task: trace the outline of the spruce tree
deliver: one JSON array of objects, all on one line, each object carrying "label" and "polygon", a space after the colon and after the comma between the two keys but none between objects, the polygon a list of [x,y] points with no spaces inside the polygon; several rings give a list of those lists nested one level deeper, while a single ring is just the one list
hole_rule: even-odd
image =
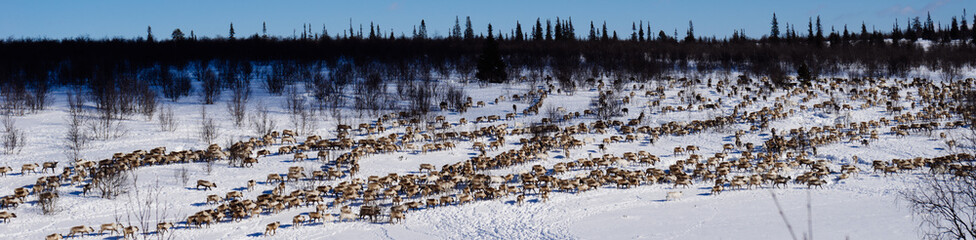
[{"label": "spruce tree", "polygon": [[773,16],[771,24],[770,40],[775,43],[778,42],[780,32],[777,19],[775,13],[773,13]]},{"label": "spruce tree", "polygon": [[425,22],[422,18],[420,25],[419,32],[418,30],[418,35],[420,39],[427,39],[427,29],[425,23]]},{"label": "spruce tree", "polygon": [[957,19],[954,15],[951,19],[950,29],[949,34],[951,39],[955,40],[960,38],[960,32],[958,24]]},{"label": "spruce tree", "polygon": [[516,41],[520,41],[524,40],[524,38],[520,23],[517,21],[515,32],[515,39]]},{"label": "spruce tree", "polygon": [[602,34],[603,32],[602,39],[600,40],[605,41],[609,40],[608,32],[606,24],[606,23],[604,20],[602,27]]},{"label": "spruce tree", "polygon": [[461,38],[462,34],[458,16],[456,16],[456,19],[454,27],[452,28],[451,35],[452,38],[457,39]]},{"label": "spruce tree", "polygon": [[645,34],[643,26],[643,21],[641,21],[638,28],[639,29],[638,36],[639,37],[638,40],[639,42],[643,42],[645,39],[644,33]]},{"label": "spruce tree", "polygon": [[537,41],[542,40],[543,40],[543,32],[541,24],[540,18],[537,18],[537,20],[533,35],[533,40]]},{"label": "spruce tree", "polygon": [[488,26],[488,37],[484,45],[482,55],[478,58],[477,67],[477,72],[475,76],[477,79],[491,83],[504,83],[507,79],[507,73],[505,70],[505,64],[502,60],[499,51],[498,44],[494,39],[491,23]]},{"label": "spruce tree", "polygon": [[686,36],[684,40],[686,42],[694,42],[695,40],[694,29],[692,21],[689,21],[689,28],[687,32]]},{"label": "spruce tree", "polygon": [[546,40],[553,40],[552,37],[552,28],[550,20],[547,19],[546,30],[546,34],[545,36]]},{"label": "spruce tree", "polygon": [[263,38],[267,38],[267,33],[266,22],[262,22],[262,34]]},{"label": "spruce tree", "polygon": [[233,40],[234,38],[235,40],[235,31],[233,27],[233,23],[230,24],[229,35],[229,39]]},{"label": "spruce tree", "polygon": [[590,29],[589,33],[588,38],[589,41],[593,41],[596,40],[596,31],[593,23],[591,20],[590,25]]},{"label": "spruce tree", "polygon": [[466,19],[466,26],[464,34],[464,39],[467,40],[474,38],[474,34],[471,22],[470,16],[467,16]]},{"label": "spruce tree", "polygon": [[154,37],[151,30],[151,26],[148,26],[147,29],[147,41],[150,42],[154,42]]},{"label": "spruce tree", "polygon": [[632,28],[631,41],[637,41],[637,34],[636,27],[636,23],[632,22]]}]

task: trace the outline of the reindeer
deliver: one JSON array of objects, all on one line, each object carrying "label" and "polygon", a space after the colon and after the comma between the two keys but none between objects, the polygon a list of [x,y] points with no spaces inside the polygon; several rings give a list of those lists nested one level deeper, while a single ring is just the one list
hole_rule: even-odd
[{"label": "reindeer", "polygon": [[266,226],[266,231],[263,233],[266,235],[273,235],[277,232],[276,231],[280,226],[280,222],[278,221],[271,223]]},{"label": "reindeer", "polygon": [[80,226],[75,226],[71,228],[70,229],[69,237],[74,237],[74,235],[80,233],[83,238],[86,234],[92,234],[95,230],[91,227],[82,225]]},{"label": "reindeer", "polygon": [[101,234],[105,231],[115,232],[113,233],[118,234],[119,234],[121,229],[123,228],[121,224],[115,223],[110,223],[106,224],[102,224],[100,227],[99,234]]},{"label": "reindeer", "polygon": [[134,240],[135,238],[135,233],[139,231],[139,228],[136,226],[128,226],[123,229],[123,236],[126,240],[127,239],[131,236]]},{"label": "reindeer", "polygon": [[39,166],[37,163],[33,163],[31,164],[23,164],[22,167],[21,174],[23,175],[28,172],[35,173],[37,173],[36,170]]},{"label": "reindeer", "polygon": [[0,220],[1,220],[6,223],[6,222],[10,222],[8,221],[13,218],[17,218],[17,215],[13,213],[4,211],[2,212],[0,212]]},{"label": "reindeer", "polygon": [[201,187],[202,186],[206,188],[203,190],[210,190],[211,188],[215,188],[217,187],[216,184],[209,181],[203,180],[198,180],[197,183],[196,188],[198,191],[200,186]]},{"label": "reindeer", "polygon": [[53,174],[57,166],[58,162],[44,162],[42,166],[42,173],[46,173],[49,168]]}]

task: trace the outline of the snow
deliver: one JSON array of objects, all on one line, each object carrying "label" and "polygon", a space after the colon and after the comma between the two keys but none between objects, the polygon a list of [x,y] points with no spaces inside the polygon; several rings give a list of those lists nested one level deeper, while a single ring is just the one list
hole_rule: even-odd
[{"label": "snow", "polygon": [[[117,221],[127,226],[139,224],[134,212],[145,206],[159,205],[150,213],[150,226],[160,221],[174,222],[178,226],[165,238],[186,239],[241,239],[264,236],[265,225],[277,220],[283,224],[273,239],[664,239],[791,239],[789,231],[770,194],[776,195],[790,224],[798,236],[811,230],[817,239],[918,239],[918,224],[898,194],[916,184],[925,171],[903,173],[887,177],[869,171],[871,161],[948,155],[942,140],[920,132],[899,139],[882,126],[880,139],[867,146],[844,141],[819,148],[814,160],[827,159],[834,170],[856,155],[861,159],[858,166],[864,171],[842,181],[833,175],[822,190],[794,184],[777,190],[766,184],[760,189],[726,191],[717,195],[710,194],[711,183],[697,181],[693,186],[673,188],[671,184],[652,184],[620,190],[610,185],[580,193],[553,192],[545,203],[535,194],[527,195],[525,204],[515,205],[515,195],[461,205],[409,211],[403,224],[374,223],[363,221],[317,223],[292,227],[291,217],[312,211],[315,207],[299,207],[237,221],[223,221],[210,227],[188,228],[181,222],[190,214],[215,207],[204,203],[207,195],[242,190],[248,180],[258,180],[256,191],[243,191],[249,200],[275,187],[263,181],[269,173],[285,173],[290,165],[319,170],[323,163],[314,160],[293,163],[290,154],[266,156],[252,168],[233,167],[219,161],[209,174],[203,162],[136,168],[137,188],[115,199],[101,199],[94,194],[82,195],[80,186],[60,186],[59,213],[43,215],[32,202],[10,210],[19,216],[0,226],[0,239],[39,239],[53,233],[67,234],[70,227],[80,225],[94,226]],[[67,88],[53,91],[51,107],[41,112],[16,117],[17,127],[28,131],[28,144],[20,154],[0,155],[0,165],[13,167],[15,173],[0,178],[0,195],[12,193],[15,188],[32,185],[37,178],[48,174],[19,174],[20,164],[59,161],[59,169],[70,164],[65,156],[66,104]],[[196,95],[163,105],[173,108],[181,125],[176,132],[162,132],[155,121],[139,115],[124,121],[126,136],[117,139],[94,142],[82,152],[86,160],[108,159],[114,153],[165,146],[170,151],[203,149],[207,146],[198,139],[201,106]],[[653,144],[646,141],[608,144],[607,153],[617,154],[645,150],[663,159],[654,167],[663,168],[687,156],[672,156],[673,147],[698,145],[704,157],[722,151],[722,144],[731,143],[735,130],[748,130],[749,125],[740,123],[726,128],[682,136],[663,136]],[[662,113],[659,107],[645,107],[651,100],[639,90],[629,106],[631,119],[646,111],[652,126],[673,121],[688,121],[728,115],[741,98],[729,98],[703,85],[686,88],[664,83],[647,83],[648,90],[661,85],[668,89],[660,106],[687,106],[677,95],[679,91],[700,93],[713,100],[724,97],[721,109]],[[369,156],[361,160],[361,176],[414,173],[422,162],[438,166],[463,161],[476,154],[471,141],[459,141],[456,149],[425,154],[407,151]],[[537,87],[525,84],[480,86],[472,84],[464,86],[475,102],[484,100],[488,105],[463,114],[442,112],[450,122],[495,114],[509,114],[514,103],[521,112],[530,102],[492,101],[500,95],[522,94]],[[848,114],[853,122],[891,118],[882,106],[831,113],[817,110],[800,111],[769,126],[778,129],[831,125]],[[567,160],[560,149],[549,153],[548,159],[488,172],[497,175],[517,173],[537,164],[545,166],[603,153],[593,143],[572,152]],[[549,106],[564,106],[569,112],[584,111],[598,93],[595,88],[583,88],[571,95],[551,93],[539,113]],[[209,115],[219,120],[221,147],[229,142],[257,136],[248,128],[234,128],[223,103],[207,106]],[[280,128],[293,128],[284,112],[284,97],[271,95],[255,85],[249,110],[260,100],[274,112]],[[543,118],[545,113],[500,122],[471,124],[457,128],[458,132],[504,123],[528,125]],[[335,138],[335,121],[322,114],[316,133],[326,138]],[[782,90],[741,110],[753,111],[772,106],[774,97],[786,95]],[[209,192],[192,188],[197,179],[210,180],[219,186]],[[770,137],[766,129],[762,135],[752,131],[741,140],[758,143]],[[500,149],[488,152],[489,156],[518,147],[516,136]],[[829,99],[825,93],[806,103],[799,103],[800,97],[794,95],[790,100],[807,106]],[[189,182],[186,186],[174,175],[183,168],[189,172]],[[666,193],[682,190],[683,198],[665,202]],[[83,237],[83,239],[114,239],[120,236],[109,234]],[[584,134],[576,138],[591,137],[598,141],[613,134]],[[939,129],[959,137],[969,129]],[[570,122],[574,124],[595,121],[591,115]],[[145,204],[146,197],[158,193],[155,203]],[[587,170],[576,170],[560,176],[574,176]],[[366,122],[373,118],[352,119],[352,123]],[[841,100],[856,107],[862,101]],[[631,165],[623,168],[642,169],[648,166]],[[385,133],[405,131],[401,126]],[[344,116],[357,116],[350,108]],[[290,183],[287,191],[295,190],[296,184]],[[338,216],[337,207],[327,211]],[[278,145],[266,148],[276,152]],[[914,90],[904,89],[903,96]]]}]

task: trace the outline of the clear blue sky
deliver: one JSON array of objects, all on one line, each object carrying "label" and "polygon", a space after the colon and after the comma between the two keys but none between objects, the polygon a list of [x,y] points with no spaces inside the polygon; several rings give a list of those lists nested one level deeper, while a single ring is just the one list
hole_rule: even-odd
[{"label": "clear blue sky", "polygon": [[261,31],[261,22],[266,21],[270,35],[292,36],[293,30],[301,31],[303,23],[310,23],[318,33],[324,24],[332,35],[348,28],[350,17],[357,30],[362,23],[367,32],[370,21],[380,24],[386,34],[392,27],[398,37],[401,32],[410,35],[414,26],[425,18],[430,34],[446,35],[457,16],[470,16],[476,32],[483,32],[490,21],[496,29],[509,33],[517,20],[522,22],[524,31],[528,32],[536,18],[572,17],[578,35],[586,36],[591,20],[597,22],[597,27],[604,21],[622,37],[629,35],[632,21],[649,21],[653,32],[662,30],[671,35],[675,29],[683,36],[689,20],[693,21],[697,36],[730,36],[734,29],[744,29],[750,37],[768,34],[771,15],[775,11],[781,24],[791,23],[804,33],[808,17],[820,15],[827,32],[832,24],[840,30],[845,23],[856,30],[864,20],[869,29],[874,26],[887,31],[897,17],[903,27],[905,19],[930,13],[936,22],[948,23],[951,16],[961,16],[964,7],[968,9],[968,20],[972,25],[972,15],[976,9],[976,0],[831,0],[817,1],[771,0],[739,1],[717,0],[584,1],[576,0],[517,1],[509,0],[475,1],[389,1],[354,0],[332,1],[176,0],[170,1],[112,0],[76,1],[4,0],[0,5],[0,37],[30,37],[65,38],[86,36],[97,39],[109,37],[145,37],[147,26],[152,26],[154,35],[160,39],[168,39],[173,29],[180,28],[188,35],[191,29],[199,36],[227,36],[229,23],[233,22],[238,36],[248,36]]}]

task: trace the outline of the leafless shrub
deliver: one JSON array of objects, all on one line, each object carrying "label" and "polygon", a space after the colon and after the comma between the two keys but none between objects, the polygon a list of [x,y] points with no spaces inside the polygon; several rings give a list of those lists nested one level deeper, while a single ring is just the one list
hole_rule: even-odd
[{"label": "leafless shrub", "polygon": [[305,135],[310,134],[315,129],[317,124],[313,110],[309,105],[305,97],[299,94],[297,88],[292,87],[287,90],[286,109],[288,112],[293,126],[296,130],[298,135]]},{"label": "leafless shrub", "polygon": [[251,93],[251,90],[249,86],[245,84],[235,84],[231,89],[231,93],[230,98],[227,103],[227,108],[228,112],[232,117],[234,124],[238,127],[242,127],[246,114],[246,109],[248,100]]},{"label": "leafless shrub", "polygon": [[931,239],[976,239],[976,217],[976,176],[974,172],[969,172],[969,176],[963,177],[956,177],[944,174],[927,175],[916,187],[905,191],[902,195],[909,202],[912,212],[921,219],[921,226],[926,238]]},{"label": "leafless shrub", "polygon": [[168,70],[162,70],[161,72],[162,92],[165,97],[170,100],[174,102],[178,101],[180,97],[189,96],[192,90],[192,85],[190,77],[185,73],[181,72],[175,75],[171,74]]},{"label": "leafless shrub", "polygon": [[204,162],[206,163],[203,165],[204,170],[207,174],[208,176],[212,174],[215,161],[214,159],[208,159]]},{"label": "leafless shrub", "polygon": [[[138,226],[139,229],[146,231],[150,229],[154,229],[156,223],[162,222],[169,217],[169,206],[161,197],[163,190],[158,178],[153,185],[143,186],[138,186],[138,175],[133,173],[132,175],[134,190],[126,194],[126,215],[127,225],[132,226]],[[159,240],[164,238],[164,233],[157,233],[156,236]],[[142,234],[142,239],[148,239],[153,236]]]},{"label": "leafless shrub", "polygon": [[465,105],[468,95],[465,93],[463,88],[452,86],[446,87],[445,94],[442,94],[443,98],[443,102],[447,104],[448,108],[453,109],[461,113],[466,112],[466,105]]},{"label": "leafless shrub", "polygon": [[550,119],[553,122],[561,122],[563,113],[555,106],[550,106],[546,108],[545,113],[546,117]]},{"label": "leafless shrub", "polygon": [[[421,81],[414,81],[407,90],[407,95],[409,103],[409,111],[416,114],[423,116],[427,115],[434,104],[434,100],[437,96],[437,90],[439,86],[437,82],[429,80],[425,80]],[[379,106],[372,106],[375,108]]]},{"label": "leafless shrub", "polygon": [[158,115],[159,125],[161,130],[171,132],[176,130],[178,123],[175,117],[172,107],[163,107]]},{"label": "leafless shrub", "polygon": [[97,111],[95,116],[86,122],[89,131],[92,135],[93,138],[101,140],[106,140],[119,138],[125,136],[128,132],[127,128],[122,123],[121,119],[115,118],[111,111]]},{"label": "leafless shrub", "polygon": [[151,120],[154,114],[158,108],[159,102],[159,98],[156,92],[148,87],[148,85],[143,84],[138,91],[139,93],[137,100],[139,107],[139,113],[140,113],[147,117],[147,120]]},{"label": "leafless shrub", "polygon": [[3,149],[6,154],[19,154],[20,152],[26,144],[26,132],[20,129],[15,126],[15,121],[12,115],[8,112],[3,114],[2,118],[0,118],[0,124],[2,124],[3,129],[2,136],[0,136],[0,145],[2,145]]},{"label": "leafless shrub", "polygon": [[216,74],[208,69],[198,69],[197,76],[196,76],[201,83],[201,89],[200,93],[204,104],[212,104],[216,102],[219,98],[221,89],[220,82]]},{"label": "leafless shrub", "polygon": [[256,135],[264,135],[269,133],[277,128],[276,121],[271,117],[270,112],[264,104],[258,103],[259,104],[255,107],[255,111],[251,114],[251,118],[250,120],[252,128]]},{"label": "leafless shrub", "polygon": [[101,197],[107,199],[113,199],[118,196],[127,192],[128,192],[130,186],[129,175],[124,171],[106,170],[99,171],[98,180],[96,181],[92,180],[92,187],[99,192]]},{"label": "leafless shrub", "polygon": [[66,119],[68,123],[68,129],[65,134],[65,143],[67,148],[65,153],[69,160],[74,160],[82,158],[81,152],[87,145],[91,139],[88,133],[82,129],[84,122],[83,110],[82,108],[83,98],[78,94],[68,93],[69,110]]},{"label": "leafless shrub", "polygon": [[187,185],[190,179],[189,173],[189,169],[187,168],[185,164],[181,166],[181,168],[175,170],[174,173],[174,179],[178,180],[179,182],[183,184],[184,188]]},{"label": "leafless shrub", "polygon": [[206,105],[201,106],[201,128],[199,133],[200,135],[200,139],[204,142],[208,144],[213,144],[215,139],[218,137],[217,126],[216,122],[211,118],[207,115]]}]

